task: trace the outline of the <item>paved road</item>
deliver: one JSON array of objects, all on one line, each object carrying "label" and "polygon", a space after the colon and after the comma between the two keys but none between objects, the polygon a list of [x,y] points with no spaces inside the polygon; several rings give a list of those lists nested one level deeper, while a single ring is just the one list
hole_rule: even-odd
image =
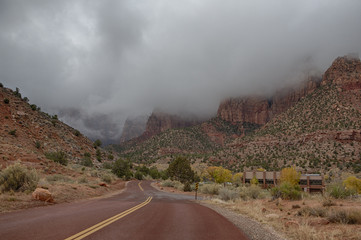
[{"label": "paved road", "polygon": [[0,214],[0,236],[1,240],[10,239],[66,239],[70,240],[91,239],[171,239],[220,239],[224,240],[235,239],[248,239],[236,226],[222,216],[210,209],[200,205],[192,201],[193,197],[162,192],[153,188],[148,181],[133,181],[127,184],[127,189],[122,193],[112,197],[75,203],[62,204],[10,213]]}]

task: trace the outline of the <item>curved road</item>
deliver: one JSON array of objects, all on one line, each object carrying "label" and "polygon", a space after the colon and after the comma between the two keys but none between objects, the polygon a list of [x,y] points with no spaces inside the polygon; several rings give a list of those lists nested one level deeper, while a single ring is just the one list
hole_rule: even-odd
[{"label": "curved road", "polygon": [[120,194],[108,198],[98,199],[75,203],[70,203],[32,209],[0,215],[0,239],[65,239],[69,240],[92,239],[172,239],[220,239],[224,240],[237,239],[249,239],[238,228],[222,216],[210,209],[193,202],[193,196],[180,195],[162,192],[157,190],[151,186],[149,181],[133,181],[128,183],[126,190]]}]

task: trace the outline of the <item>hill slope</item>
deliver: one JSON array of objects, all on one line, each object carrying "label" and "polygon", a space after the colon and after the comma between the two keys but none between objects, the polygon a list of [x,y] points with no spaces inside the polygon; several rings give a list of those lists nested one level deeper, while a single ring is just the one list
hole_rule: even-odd
[{"label": "hill slope", "polygon": [[95,159],[96,151],[93,146],[93,142],[84,136],[78,131],[58,120],[56,116],[51,116],[41,111],[34,105],[30,105],[27,98],[21,98],[21,93],[0,86],[0,163],[3,168],[17,160],[29,165],[37,167],[41,167],[43,163],[48,161],[45,157],[45,152],[53,152],[62,151],[66,153],[70,161],[75,162],[82,158],[85,152],[90,153],[94,163]]}]

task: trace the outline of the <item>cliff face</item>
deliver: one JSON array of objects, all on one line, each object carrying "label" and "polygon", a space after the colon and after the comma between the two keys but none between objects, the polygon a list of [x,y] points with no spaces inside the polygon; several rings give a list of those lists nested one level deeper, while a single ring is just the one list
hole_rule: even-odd
[{"label": "cliff face", "polygon": [[217,116],[226,121],[235,123],[238,122],[247,122],[259,124],[265,124],[269,119],[269,104],[266,98],[248,97],[250,98],[234,98],[228,99],[222,102],[219,107],[217,114]]},{"label": "cliff face", "polygon": [[121,136],[120,143],[124,142],[137,137],[141,136],[144,132],[146,128],[147,118],[147,116],[138,116],[140,117],[132,118],[133,119],[129,118],[125,121],[123,128],[122,134]]},{"label": "cliff face", "polygon": [[180,128],[188,127],[193,126],[201,122],[195,119],[188,119],[182,118],[176,115],[172,115],[160,112],[153,112],[151,116],[148,119],[146,126],[146,130],[144,134],[142,134],[148,137],[149,137],[165,131],[169,129]]},{"label": "cliff face", "polygon": [[309,80],[303,83],[296,89],[288,90],[281,91],[275,94],[272,98],[268,99],[264,97],[256,97],[234,98],[228,99],[222,102],[219,107],[217,114],[218,117],[226,121],[234,123],[246,122],[251,123],[262,125],[268,122],[269,120],[293,106],[303,97],[312,92],[319,86],[319,78],[310,78]]}]

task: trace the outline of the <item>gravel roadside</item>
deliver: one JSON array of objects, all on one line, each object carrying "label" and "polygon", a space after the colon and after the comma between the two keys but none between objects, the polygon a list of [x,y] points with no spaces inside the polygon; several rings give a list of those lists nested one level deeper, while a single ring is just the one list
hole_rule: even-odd
[{"label": "gravel roadside", "polygon": [[211,209],[217,212],[222,215],[237,226],[239,228],[252,240],[286,240],[286,238],[282,237],[271,228],[263,225],[258,222],[251,219],[243,215],[238,214],[232,211],[219,206],[201,201],[198,201],[198,203]]}]

